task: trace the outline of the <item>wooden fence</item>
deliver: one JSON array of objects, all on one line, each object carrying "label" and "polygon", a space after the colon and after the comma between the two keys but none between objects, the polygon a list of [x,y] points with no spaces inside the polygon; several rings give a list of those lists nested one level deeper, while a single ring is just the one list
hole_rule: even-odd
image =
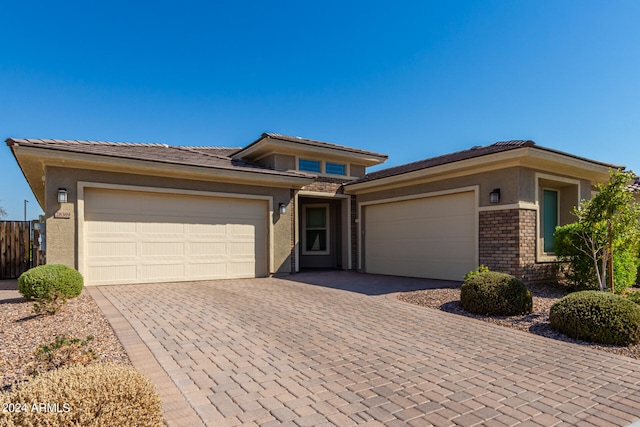
[{"label": "wooden fence", "polygon": [[31,230],[31,222],[27,221],[0,221],[0,279],[14,279],[18,277],[32,266],[32,250],[33,244]]}]

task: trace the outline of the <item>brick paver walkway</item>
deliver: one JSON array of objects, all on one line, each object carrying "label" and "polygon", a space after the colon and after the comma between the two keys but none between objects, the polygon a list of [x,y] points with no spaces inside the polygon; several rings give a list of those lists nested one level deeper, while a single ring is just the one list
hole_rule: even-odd
[{"label": "brick paver walkway", "polygon": [[[288,279],[262,279],[102,287],[89,289],[111,321],[137,367],[150,376],[160,389],[169,426],[224,425],[296,426],[403,425],[415,426],[483,426],[539,425],[626,426],[640,419],[640,361],[517,331],[455,315],[402,303],[382,290],[433,284],[428,282],[342,272],[295,275]],[[332,287],[308,285],[324,281]]]}]

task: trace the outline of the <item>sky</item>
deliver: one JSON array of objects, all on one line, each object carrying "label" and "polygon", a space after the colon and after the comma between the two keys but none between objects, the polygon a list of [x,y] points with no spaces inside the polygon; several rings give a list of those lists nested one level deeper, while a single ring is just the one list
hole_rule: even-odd
[{"label": "sky", "polygon": [[[388,154],[387,167],[504,140],[531,139],[539,145],[640,171],[640,2],[619,0],[387,1],[189,1],[47,1],[2,1],[0,9],[0,138],[45,138],[162,143],[177,145],[245,146],[267,131],[347,145]],[[42,212],[8,147],[0,143],[0,206],[9,214],[3,219],[22,220],[27,199],[27,219],[35,219]]]}]

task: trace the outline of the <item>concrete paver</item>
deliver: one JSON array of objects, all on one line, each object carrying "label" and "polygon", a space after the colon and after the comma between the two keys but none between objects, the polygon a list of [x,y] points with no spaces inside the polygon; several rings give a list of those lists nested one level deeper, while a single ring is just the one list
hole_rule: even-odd
[{"label": "concrete paver", "polygon": [[454,284],[414,279],[408,279],[343,272],[303,273],[281,278],[99,287],[88,289],[110,321],[136,366],[156,383],[163,398],[166,419],[169,426],[224,425],[298,426],[335,425],[383,425],[440,426],[576,425],[623,426],[640,420],[640,361],[573,344],[556,341],[467,318],[403,303],[388,294],[397,291]]}]

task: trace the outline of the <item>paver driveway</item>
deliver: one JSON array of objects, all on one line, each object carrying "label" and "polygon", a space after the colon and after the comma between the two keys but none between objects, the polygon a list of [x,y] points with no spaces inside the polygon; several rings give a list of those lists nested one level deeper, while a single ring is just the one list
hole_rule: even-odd
[{"label": "paver driveway", "polygon": [[[90,290],[113,324],[136,365],[154,380],[162,393],[169,425],[287,425],[291,426],[350,425],[539,425],[547,427],[555,425],[629,425],[640,418],[640,361],[545,338],[446,313],[402,303],[386,293],[407,288],[429,286],[435,282],[375,276],[345,272],[297,274],[289,278],[99,287]],[[310,283],[324,283],[330,286],[318,286]]]}]

